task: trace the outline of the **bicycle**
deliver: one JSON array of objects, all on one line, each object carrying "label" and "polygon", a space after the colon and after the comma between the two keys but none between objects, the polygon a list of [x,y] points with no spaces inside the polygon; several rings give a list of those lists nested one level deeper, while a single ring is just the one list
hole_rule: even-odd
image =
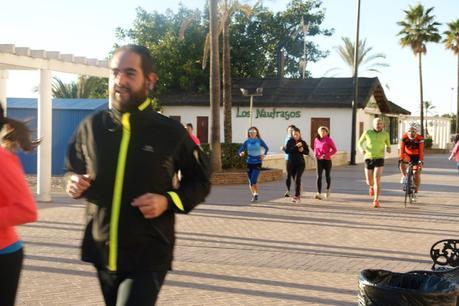
[{"label": "bicycle", "polygon": [[406,207],[408,199],[410,204],[411,204],[415,203],[416,199],[416,187],[414,179],[414,175],[413,164],[412,162],[409,162],[406,176],[403,185],[403,189],[405,192],[404,206]]}]

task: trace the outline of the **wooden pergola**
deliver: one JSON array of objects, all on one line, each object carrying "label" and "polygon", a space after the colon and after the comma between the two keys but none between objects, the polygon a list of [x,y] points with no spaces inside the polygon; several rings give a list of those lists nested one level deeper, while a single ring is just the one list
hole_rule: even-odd
[{"label": "wooden pergola", "polygon": [[52,71],[59,72],[100,77],[109,77],[108,61],[76,56],[72,54],[62,54],[56,51],[34,50],[24,47],[17,47],[13,44],[0,44],[0,101],[5,111],[7,110],[6,99],[7,95],[6,86],[6,82],[8,78],[8,70],[40,70],[40,79],[38,105],[38,136],[41,140],[41,144],[38,148],[37,169],[37,198],[39,201],[48,202],[52,200],[51,193],[52,140]]}]

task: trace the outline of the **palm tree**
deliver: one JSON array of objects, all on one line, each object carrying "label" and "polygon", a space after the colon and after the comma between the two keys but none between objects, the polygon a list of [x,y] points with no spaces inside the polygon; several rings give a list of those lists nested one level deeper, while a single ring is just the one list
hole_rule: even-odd
[{"label": "palm tree", "polygon": [[456,132],[459,133],[459,19],[454,21],[447,24],[449,29],[443,33],[446,35],[446,36],[443,42],[446,48],[452,51],[457,57],[457,100],[456,123]]},{"label": "palm tree", "polygon": [[[373,49],[372,47],[366,47],[366,39],[364,40],[359,40],[358,51],[359,49],[358,67],[367,66],[366,70],[369,71],[379,73],[380,71],[375,67],[388,67],[389,65],[384,62],[373,62],[376,60],[386,59],[386,55],[382,53],[370,54]],[[343,45],[341,46],[335,47],[336,51],[349,69],[352,75],[354,72],[354,58],[355,44],[350,38],[346,37],[342,37]],[[335,70],[336,68],[331,69]]]},{"label": "palm tree", "polygon": [[[230,52],[231,48],[230,37],[230,28],[231,18],[235,12],[242,12],[248,17],[252,15],[253,10],[252,6],[240,4],[237,0],[231,0],[228,4],[228,0],[224,0],[224,4],[221,13],[222,18],[221,21],[222,35],[223,33],[222,48],[223,65],[222,74],[223,101],[224,111],[224,143],[232,143],[232,100],[231,87],[232,89],[231,80],[231,61]],[[256,5],[261,4],[258,1]]]},{"label": "palm tree", "polygon": [[[420,3],[413,7],[411,5],[408,10],[404,10],[405,14],[405,19],[397,23],[403,29],[397,34],[401,36],[400,43],[402,47],[410,47],[416,57],[418,56],[419,81],[420,83],[420,116],[421,126],[424,126],[423,94],[422,71],[422,55],[426,53],[426,43],[431,42],[439,42],[441,38],[438,32],[438,27],[440,23],[434,21],[435,16],[431,15],[433,7],[429,8],[426,11]],[[422,128],[421,133],[424,137],[424,131]]]},{"label": "palm tree", "polygon": [[[424,101],[424,108],[426,115],[427,118],[431,112],[432,111],[437,107],[430,101]],[[428,130],[428,128],[427,119],[425,125],[425,130],[426,136],[429,135]]]},{"label": "palm tree", "polygon": [[[218,24],[218,37],[221,33],[223,34],[222,45],[222,54],[223,60],[222,75],[222,79],[224,115],[224,143],[232,143],[232,123],[231,78],[231,61],[230,52],[231,48],[230,39],[230,25],[233,14],[240,11],[248,17],[252,16],[253,8],[261,4],[261,1],[257,1],[254,7],[244,4],[240,4],[238,0],[224,0],[223,6],[219,7],[218,15],[220,20]],[[183,39],[186,31],[194,19],[200,18],[199,13],[191,16],[182,22],[179,32],[179,39]],[[206,37],[203,50],[202,69],[206,68],[210,47],[210,30]]]},{"label": "palm tree", "polygon": [[[65,83],[60,79],[56,77],[53,78],[52,87],[52,94],[54,98],[72,98],[76,99],[81,98],[108,98],[108,79],[106,78],[91,77],[85,76],[80,76],[77,82]],[[34,88],[34,92],[38,92],[38,87]]]},{"label": "palm tree", "polygon": [[210,63],[210,74],[209,81],[210,97],[211,117],[212,115],[211,124],[211,163],[213,171],[219,171],[222,169],[221,156],[220,131],[220,76],[219,53],[219,44],[218,40],[219,34],[218,27],[219,23],[218,16],[218,0],[209,0],[209,19]]}]

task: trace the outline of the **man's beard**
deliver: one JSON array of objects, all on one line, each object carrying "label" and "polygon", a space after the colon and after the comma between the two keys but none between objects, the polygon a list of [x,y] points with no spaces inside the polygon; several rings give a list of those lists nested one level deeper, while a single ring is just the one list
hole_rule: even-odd
[{"label": "man's beard", "polygon": [[[130,112],[136,109],[146,100],[147,96],[145,92],[145,88],[146,84],[144,83],[141,89],[135,92],[133,92],[130,88],[126,87],[115,86],[110,92],[110,100],[113,107],[122,113],[126,112]],[[128,96],[124,98],[117,94],[118,89],[128,90]]]}]

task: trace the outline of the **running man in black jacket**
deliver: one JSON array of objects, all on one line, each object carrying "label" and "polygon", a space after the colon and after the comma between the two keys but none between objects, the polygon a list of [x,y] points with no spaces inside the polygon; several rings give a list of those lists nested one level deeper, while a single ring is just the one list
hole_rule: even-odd
[{"label": "running man in black jacket", "polygon": [[[109,85],[111,109],[96,113],[83,121],[69,146],[66,162],[67,193],[74,198],[85,198],[87,202],[87,224],[82,245],[82,260],[93,264],[96,268],[106,305],[120,305],[150,306],[154,304],[167,272],[171,268],[175,238],[175,213],[187,213],[204,200],[210,190],[208,162],[202,152],[195,144],[181,125],[173,120],[159,114],[152,109],[148,93],[154,89],[156,78],[150,53],[145,47],[129,45],[116,50],[110,63]],[[179,169],[182,176],[178,189],[174,189],[172,179]]]}]

